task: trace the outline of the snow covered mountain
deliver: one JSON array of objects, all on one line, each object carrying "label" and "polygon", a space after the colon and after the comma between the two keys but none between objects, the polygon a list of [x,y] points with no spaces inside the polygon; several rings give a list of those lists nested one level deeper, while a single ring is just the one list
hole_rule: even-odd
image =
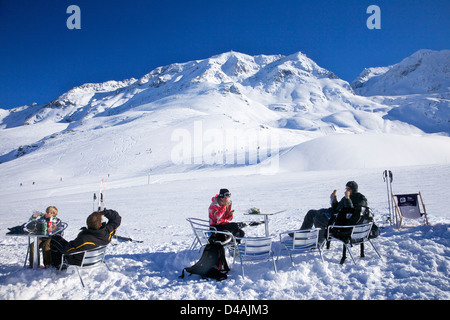
[{"label": "snow covered mountain", "polygon": [[[49,120],[56,122],[71,122],[88,119],[94,117],[116,115],[134,109],[153,109],[153,104],[169,97],[183,95],[184,99],[194,96],[214,94],[220,94],[227,97],[234,96],[242,100],[245,105],[263,104],[266,109],[278,111],[301,111],[305,113],[311,113],[329,106],[327,102],[340,104],[333,109],[348,109],[353,106],[345,96],[352,95],[349,84],[335,77],[333,73],[322,68],[300,52],[287,57],[275,56],[251,56],[234,52],[229,52],[203,60],[193,61],[181,64],[174,64],[157,68],[139,79],[130,79],[122,81],[110,81],[99,84],[87,84],[74,88],[46,105],[33,105],[14,109],[9,113],[2,110],[2,126],[7,128],[25,124],[33,124]],[[183,105],[192,104],[188,102]]]},{"label": "snow covered mountain", "polygon": [[351,85],[357,94],[373,98],[372,100],[391,107],[391,109],[384,118],[390,120],[407,122],[426,132],[450,132],[450,50],[435,51],[429,50],[420,50],[397,64],[390,66],[365,69]]},{"label": "snow covered mountain", "polygon": [[[268,158],[275,147],[283,153],[306,141],[338,133],[370,133],[399,134],[411,137],[436,132],[449,133],[448,51],[438,52],[420,51],[395,66],[368,70],[353,83],[353,87],[299,52],[288,56],[274,55],[251,56],[231,51],[206,59],[173,64],[155,69],[141,78],[82,85],[71,90],[45,105],[35,104],[9,110],[0,110],[0,134],[2,141],[0,148],[0,161],[4,167],[13,163],[15,168],[25,168],[19,174],[33,168],[40,173],[45,166],[56,176],[103,175],[113,172],[119,176],[144,175],[151,170],[164,170],[172,167],[195,168],[211,165],[237,165],[258,163]],[[396,80],[396,88],[403,88],[414,95],[365,97],[368,93],[379,92],[390,86],[384,83]],[[430,76],[423,81],[425,89],[420,92],[420,74]],[[315,140],[320,151],[320,140]],[[347,143],[364,143],[356,140]],[[336,158],[336,154],[326,156]]]},{"label": "snow covered mountain", "polygon": [[366,68],[352,83],[352,87],[356,93],[364,96],[383,95],[388,96],[418,94],[429,93],[448,93],[450,90],[450,50],[435,51],[429,50],[420,50],[396,64],[391,66],[371,68]]},{"label": "snow covered mountain", "polygon": [[[450,130],[444,116],[449,107],[448,90],[443,89],[444,81],[436,92],[389,93],[372,96],[357,95],[348,84],[301,53],[286,56],[251,56],[235,52],[228,52],[210,58],[157,68],[141,78],[82,85],[67,92],[48,104],[26,106],[0,112],[0,189],[2,207],[0,223],[0,300],[98,300],[133,300],[142,299],[189,300],[282,300],[286,299],[349,300],[388,300],[425,299],[448,300],[450,296],[449,259],[450,219],[441,199],[446,199],[450,172]],[[106,207],[117,210],[123,218],[117,234],[143,242],[120,242],[114,238],[105,259],[111,270],[93,270],[84,279],[86,287],[81,286],[78,275],[51,269],[29,270],[23,267],[28,238],[6,236],[7,229],[25,222],[34,210],[43,210],[51,204],[58,208],[60,218],[69,225],[64,234],[66,240],[74,239],[97,203],[92,196],[99,191],[100,180]],[[211,198],[221,187],[228,187],[233,194],[234,221],[246,223],[262,219],[244,214],[250,208],[255,206],[267,212],[285,211],[271,216],[268,231],[272,239],[278,273],[273,272],[273,265],[264,261],[246,267],[244,278],[237,263],[227,254],[230,270],[226,282],[204,281],[196,275],[179,280],[182,269],[198,261],[201,251],[189,249],[194,237],[186,217],[206,218]],[[280,233],[299,228],[308,210],[328,206],[330,192],[337,188],[341,195],[348,180],[355,180],[368,200],[382,233],[374,242],[382,258],[378,258],[372,247],[367,245],[365,259],[356,258],[358,248],[353,248],[357,262],[339,265],[343,247],[335,244],[323,251],[324,262],[316,253],[294,256],[295,268],[279,240]],[[394,171],[394,193],[422,192],[431,225],[399,231],[387,222],[386,186],[381,174],[386,168]],[[369,71],[360,81],[365,91],[375,90],[375,77],[388,76],[394,66]],[[246,236],[260,236],[266,233],[264,225],[245,228]],[[425,73],[427,68],[422,66],[404,77],[411,77],[419,70]],[[176,319],[181,311],[171,308]],[[279,313],[270,306],[272,315]]]}]

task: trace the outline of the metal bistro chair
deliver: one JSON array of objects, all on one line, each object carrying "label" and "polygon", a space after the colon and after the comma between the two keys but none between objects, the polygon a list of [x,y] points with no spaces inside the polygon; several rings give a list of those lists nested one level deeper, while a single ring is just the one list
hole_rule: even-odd
[{"label": "metal bistro chair", "polygon": [[[341,260],[341,265],[343,262],[345,257],[345,253],[348,251],[351,257],[352,261],[356,264],[350,249],[349,245],[351,246],[354,244],[359,244],[363,245],[365,242],[369,242],[379,257],[380,259],[381,256],[369,237],[373,222],[357,225],[348,225],[344,226],[338,225],[332,225],[328,226],[327,241],[338,241],[343,243],[343,260]],[[334,234],[333,229],[336,229],[340,231],[344,230],[346,234],[349,234],[348,241],[340,239],[333,235]]]},{"label": "metal bistro chair", "polygon": [[195,228],[195,232],[202,241],[207,241],[202,247],[207,245],[209,243],[220,243],[224,248],[228,249],[231,256],[235,259],[236,255],[236,250],[237,246],[236,237],[228,231],[207,230],[198,228]]},{"label": "metal bistro chair", "polygon": [[236,239],[241,242],[237,246],[238,251],[241,265],[242,275],[244,278],[244,261],[267,260],[271,259],[273,263],[274,271],[277,272],[275,261],[273,258],[272,243],[272,237],[245,237]]},{"label": "metal bistro chair", "polygon": [[209,224],[207,220],[196,218],[189,218],[185,219],[190,223],[192,229],[195,237],[190,247],[191,251],[199,245],[200,246],[199,251],[200,251],[202,247],[206,246],[211,235],[211,231],[216,231],[218,230],[214,227],[209,226]]},{"label": "metal bistro chair", "polygon": [[323,263],[324,262],[321,250],[321,246],[319,243],[319,236],[320,228],[315,228],[313,229],[298,230],[286,231],[280,234],[280,239],[281,247],[278,254],[277,258],[277,262],[282,251],[284,247],[288,251],[291,261],[293,267],[294,263],[292,256],[293,253],[309,253],[315,251],[319,253]]},{"label": "metal bistro chair", "polygon": [[[83,287],[85,287],[83,280],[81,276],[80,270],[85,269],[90,269],[104,265],[110,272],[110,270],[104,260],[106,252],[107,245],[104,246],[101,246],[93,249],[66,254],[62,254],[62,259],[63,263],[60,266],[60,271],[65,266],[69,268],[71,267],[75,268],[78,274]],[[69,257],[75,255],[83,255],[81,265],[70,264],[67,260],[68,255]]]}]

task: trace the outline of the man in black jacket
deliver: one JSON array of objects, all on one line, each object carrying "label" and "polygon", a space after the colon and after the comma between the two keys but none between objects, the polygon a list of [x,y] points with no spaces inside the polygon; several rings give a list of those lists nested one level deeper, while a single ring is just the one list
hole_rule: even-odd
[{"label": "man in black jacket", "polygon": [[[121,217],[116,211],[104,209],[103,211],[94,212],[86,219],[87,228],[83,227],[77,237],[73,240],[68,242],[60,236],[53,236],[51,241],[52,259],[53,265],[58,268],[62,262],[61,260],[62,254],[66,254],[93,249],[102,246],[109,244],[115,232],[121,223]],[[74,255],[68,255],[67,259],[70,264],[80,265],[82,260],[82,254],[76,254]],[[108,223],[102,222],[103,217],[108,219]]]},{"label": "man in black jacket", "polygon": [[303,224],[300,229],[310,229],[314,226],[317,228],[323,229],[319,237],[322,239],[324,235],[324,231],[327,227],[332,216],[338,213],[345,208],[350,208],[359,209],[363,207],[367,206],[367,201],[366,197],[362,194],[358,192],[358,184],[354,181],[349,181],[346,185],[346,190],[343,198],[338,203],[336,197],[332,200],[331,207],[317,210],[309,210],[304,218]]}]

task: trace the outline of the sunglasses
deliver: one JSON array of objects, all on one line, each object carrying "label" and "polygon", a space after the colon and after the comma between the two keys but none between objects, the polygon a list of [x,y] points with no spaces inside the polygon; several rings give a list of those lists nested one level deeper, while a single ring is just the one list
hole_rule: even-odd
[{"label": "sunglasses", "polygon": [[227,198],[231,197],[231,193],[227,192],[228,193],[220,194],[219,195],[222,199],[223,197]]}]

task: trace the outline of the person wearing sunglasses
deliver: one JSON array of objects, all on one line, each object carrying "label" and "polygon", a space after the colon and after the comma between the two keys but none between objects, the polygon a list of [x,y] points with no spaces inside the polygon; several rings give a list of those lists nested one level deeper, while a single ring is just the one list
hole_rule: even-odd
[{"label": "person wearing sunglasses", "polygon": [[336,195],[333,193],[330,201],[331,207],[327,208],[323,208],[318,210],[309,210],[305,216],[302,225],[300,229],[302,230],[307,229],[311,229],[314,225],[314,227],[322,229],[322,231],[319,236],[320,240],[322,240],[324,236],[325,232],[324,232],[330,222],[330,218],[335,217],[341,210],[350,208],[354,209],[368,206],[366,197],[362,194],[358,192],[358,184],[354,181],[348,181],[345,187],[344,197],[338,202]]},{"label": "person wearing sunglasses", "polygon": [[231,192],[227,189],[220,189],[219,193],[214,196],[211,200],[212,201],[209,207],[209,225],[215,228],[219,231],[228,231],[237,237],[244,237],[245,233],[242,229],[240,229],[238,224],[232,221],[234,217],[234,210],[232,210]]}]

